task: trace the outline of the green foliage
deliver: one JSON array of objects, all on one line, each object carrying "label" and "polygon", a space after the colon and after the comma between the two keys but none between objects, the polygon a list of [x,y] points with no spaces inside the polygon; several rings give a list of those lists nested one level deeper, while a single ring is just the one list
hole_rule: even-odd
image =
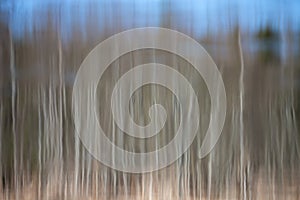
[{"label": "green foliage", "polygon": [[261,28],[257,34],[256,35],[257,38],[262,39],[268,39],[276,37],[277,34],[276,33],[268,24],[265,28]]}]

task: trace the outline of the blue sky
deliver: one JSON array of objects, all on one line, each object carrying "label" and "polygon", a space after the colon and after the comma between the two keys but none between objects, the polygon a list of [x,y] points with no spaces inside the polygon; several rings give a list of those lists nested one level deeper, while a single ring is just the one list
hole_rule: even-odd
[{"label": "blue sky", "polygon": [[[115,20],[112,15],[106,13],[118,12],[122,16],[119,24],[125,27],[134,21],[135,26],[160,26],[164,9],[171,5],[171,13],[176,16],[171,23],[175,26],[192,26],[195,30],[196,34],[201,34],[206,31],[210,31],[214,32],[228,28],[230,24],[237,24],[247,31],[256,31],[262,26],[268,24],[279,30],[289,28],[295,31],[300,31],[300,0],[199,0],[172,0],[168,1],[158,0],[100,0],[98,1],[92,0],[12,0],[2,0],[0,4],[0,12],[8,17],[1,20],[8,23],[15,36],[20,37],[25,34],[30,34],[33,29],[42,29],[47,25],[48,13],[55,13],[51,18],[59,22],[62,35],[70,35],[74,26],[80,27],[84,28],[89,19],[91,12],[100,20],[94,19],[95,25],[100,27],[106,24],[114,24]],[[91,6],[91,2],[98,2]],[[105,19],[100,18],[103,16]]]}]

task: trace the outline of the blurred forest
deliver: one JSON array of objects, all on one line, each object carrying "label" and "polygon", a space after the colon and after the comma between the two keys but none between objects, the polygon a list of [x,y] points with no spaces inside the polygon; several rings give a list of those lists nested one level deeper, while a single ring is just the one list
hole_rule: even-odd
[{"label": "blurred forest", "polygon": [[[174,199],[281,199],[300,199],[300,135],[299,131],[300,117],[300,18],[295,7],[300,7],[299,1],[274,1],[268,0],[249,3],[234,1],[224,1],[217,5],[216,1],[163,1],[104,1],[33,1],[5,0],[0,2],[0,173],[0,199]],[[84,58],[97,44],[116,33],[133,28],[150,26],[169,28],[186,34],[198,41],[212,57],[222,74],[227,94],[227,113],[225,127],[219,140],[211,154],[203,159],[198,159],[198,153],[210,114],[204,115],[200,123],[201,130],[189,150],[177,161],[165,169],[145,174],[133,174],[116,171],[101,164],[88,153],[75,134],[72,112],[72,101],[71,97],[75,76]],[[100,100],[100,118],[111,138],[120,131],[114,128],[108,98],[117,79],[133,66],[129,65],[121,71],[122,64],[131,59],[134,64],[155,61],[173,65],[190,80],[201,100],[199,104],[205,113],[209,112],[210,100],[205,83],[186,61],[169,53],[156,50],[145,50],[124,55],[112,64],[99,83],[98,93],[108,97]],[[157,85],[140,87],[133,98],[146,98],[145,104],[131,104],[138,112],[136,121],[144,122],[143,113],[153,101],[162,102],[170,113],[177,105],[172,95]],[[115,141],[123,148],[134,151],[142,151],[144,146],[153,145],[155,141],[150,139],[144,143],[125,136]],[[166,145],[177,126],[176,122],[169,122],[160,134],[165,133],[167,137],[160,137],[159,142]]]}]

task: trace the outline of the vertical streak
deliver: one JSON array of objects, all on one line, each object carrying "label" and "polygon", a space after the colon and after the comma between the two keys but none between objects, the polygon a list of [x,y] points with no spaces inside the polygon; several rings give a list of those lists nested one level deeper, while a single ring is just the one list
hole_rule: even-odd
[{"label": "vertical streak", "polygon": [[[2,99],[0,99],[0,161],[3,162],[2,157],[3,154],[2,149],[2,136],[3,132],[2,130],[3,124],[2,126],[3,122],[3,115],[2,117],[3,113],[3,108],[2,103],[3,105]],[[2,184],[0,182],[0,192],[3,196],[4,192],[4,186],[2,182]],[[0,174],[3,176],[1,177],[6,176],[3,173],[2,163],[0,166]],[[0,94],[1,96],[1,92]]]},{"label": "vertical streak", "polygon": [[16,199],[18,199],[18,183],[17,156],[17,146],[16,127],[16,103],[16,75],[15,64],[14,47],[11,33],[9,34],[10,52],[10,69],[11,77],[11,81],[12,101],[11,109],[12,115],[12,130],[14,146],[13,148],[14,152],[14,183],[16,190],[15,195],[16,193]]},{"label": "vertical streak", "polygon": [[42,197],[41,198],[42,190],[41,192],[42,186],[41,188],[42,170],[42,163],[41,159],[42,153],[41,154],[42,147],[41,142],[42,144],[42,125],[41,118],[42,120],[41,107],[41,102],[42,104],[41,98],[42,92],[41,94],[40,89],[39,87],[38,96],[38,170],[39,170],[38,174],[38,178],[37,199],[41,199]]},{"label": "vertical streak", "polygon": [[239,118],[240,134],[240,186],[241,190],[240,192],[241,196],[245,199],[247,199],[246,192],[246,180],[244,176],[244,131],[243,117],[244,101],[244,62],[242,48],[240,30],[238,33],[238,41],[239,51],[241,66],[240,76],[239,83],[239,88],[240,92],[239,96],[240,106],[240,114]]},{"label": "vertical streak", "polygon": [[59,86],[59,132],[59,158],[60,168],[59,173],[60,179],[59,184],[60,182],[59,191],[60,195],[62,195],[62,190],[64,183],[63,171],[64,167],[63,150],[63,109],[64,111],[63,104],[63,96],[64,82],[63,75],[62,56],[62,46],[60,36],[58,38],[58,50],[59,54],[58,56],[59,74],[60,79]]}]

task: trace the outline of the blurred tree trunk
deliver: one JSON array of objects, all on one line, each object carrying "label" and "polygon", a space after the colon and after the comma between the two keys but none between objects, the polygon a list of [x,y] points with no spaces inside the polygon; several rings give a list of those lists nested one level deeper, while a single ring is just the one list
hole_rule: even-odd
[{"label": "blurred tree trunk", "polygon": [[13,173],[13,167],[14,163],[13,156],[13,137],[11,133],[12,118],[11,109],[11,87],[10,64],[10,45],[9,40],[10,42],[9,30],[7,25],[0,23],[0,154],[1,164],[0,168],[1,180],[2,189],[6,189],[10,187]]}]

